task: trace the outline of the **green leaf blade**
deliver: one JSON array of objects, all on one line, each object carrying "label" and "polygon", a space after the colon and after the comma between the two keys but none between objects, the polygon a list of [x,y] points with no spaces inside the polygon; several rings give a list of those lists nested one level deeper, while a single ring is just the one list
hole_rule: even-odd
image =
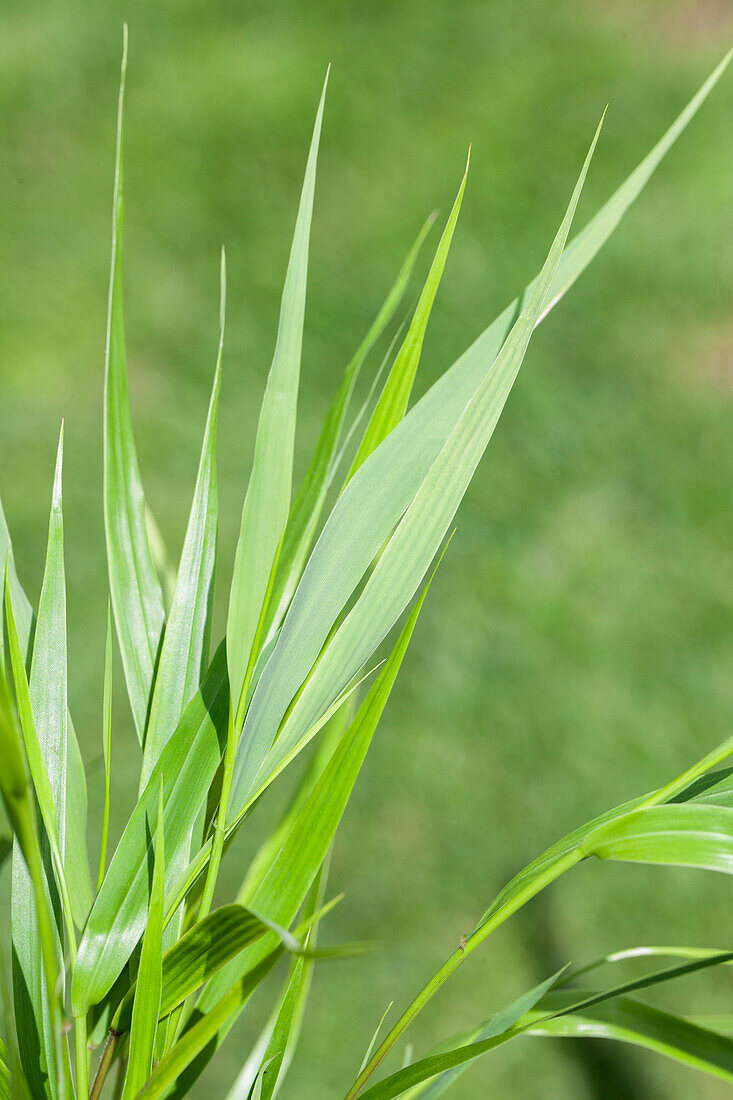
[{"label": "green leaf blade", "polygon": [[464,196],[469,166],[468,162],[462,180],[409,328],[378,401],[351,467],[349,479],[389,433],[404,418],[418,367],[428,323],[437,292],[441,281]]},{"label": "green leaf blade", "polygon": [[149,1078],[152,1068],[162,991],[162,971],[165,876],[165,853],[162,781],[159,788],[159,798],[156,830],[155,857],[147,924],[143,939],[137,983],[132,1012],[129,1057],[122,1100],[132,1100]]},{"label": "green leaf blade", "polygon": [[[536,285],[497,358],[432,463],[355,604],[320,657],[318,662],[277,737],[278,752],[284,754],[327,708],[383,640],[416,591],[451,522],[494,429],[521,364],[557,268],[600,130],[599,126],[583,166],[568,207]],[[259,774],[285,711],[274,712],[274,699],[279,711],[285,687],[270,679],[271,695],[262,699],[261,688],[272,665],[279,667],[277,650],[286,647],[287,618],[280,639],[252,700],[243,731],[234,775],[231,814],[233,820],[257,785]],[[308,650],[315,636],[306,619],[305,629],[310,635]]]},{"label": "green leaf blade", "polygon": [[122,124],[127,56],[127,37],[125,33],[118,111],[113,212],[113,234],[106,351],[104,411],[104,511],[110,592],[128,694],[139,741],[143,744],[154,672],[164,619],[163,597],[152,559],[145,521],[145,502],[132,429],[127,376],[127,362],[123,307],[122,262],[123,201],[122,190]]},{"label": "green leaf blade", "polygon": [[140,790],[144,789],[163,748],[176,727],[186,706],[197,690],[206,669],[211,622],[218,522],[218,496],[216,466],[216,448],[224,326],[225,296],[225,266],[222,252],[220,329],[218,354],[194,495],[172,602],[163,639],[153,693],[140,778]]},{"label": "green leaf blade", "polygon": [[[260,680],[249,710],[273,737],[289,703],[310,671],[336,620],[384,542],[405,511],[451,431],[500,350],[522,303],[531,293],[534,283],[530,283],[519,300],[513,301],[415,405],[359,469],[339,499],[323,529],[306,566],[281,631],[275,653]],[[653,149],[564,251],[539,319],[558,303],[600,250],[651,177],[661,161],[715,86],[729,61],[729,56],[719,65]]]},{"label": "green leaf blade", "polygon": [[290,506],[294,445],[306,292],[309,243],[315,184],[316,167],[327,81],[326,77],[316,117],[283,292],[276,345],[260,413],[252,469],[242,514],[240,533],[236,552],[227,623],[227,655],[234,711],[238,708],[248,671],[255,657],[268,589],[272,582],[280,542],[286,527]]}]

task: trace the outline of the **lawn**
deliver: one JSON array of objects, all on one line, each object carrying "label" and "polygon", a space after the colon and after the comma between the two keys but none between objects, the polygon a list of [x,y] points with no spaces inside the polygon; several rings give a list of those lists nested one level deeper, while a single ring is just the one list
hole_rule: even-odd
[{"label": "lawn", "polygon": [[[733,14],[724,0],[510,2],[386,0],[241,3],[6,0],[0,19],[0,255],[0,488],[28,594],[38,594],[58,424],[66,420],[65,494],[72,709],[85,758],[100,758],[105,564],[101,509],[101,402],[116,92],[123,17],[131,27],[126,144],[126,306],[133,413],[146,492],[167,543],[177,554],[186,522],[216,350],[219,247],[228,248],[229,300],[220,444],[222,582],[230,573],[260,397],[274,342],[280,292],[312,119],[326,64],[332,62],[313,231],[298,454],[302,470],[328,398],[426,214],[437,205],[446,215],[473,142],[468,190],[421,366],[420,393],[538,270],[602,109],[611,105],[576,224],[583,224],[664,130],[733,39]],[[538,334],[489,450],[458,515],[456,536],[438,574],[404,669],[347,813],[334,854],[331,888],[347,895],[330,919],[329,938],[373,941],[379,953],[366,960],[325,964],[315,981],[312,1016],[283,1098],[307,1100],[343,1095],[386,1004],[403,1005],[474,921],[506,877],[569,827],[672,776],[730,733],[733,714],[733,360],[731,212],[733,79],[728,75],[664,164],[609,246]],[[569,959],[576,963],[637,942],[729,945],[729,887],[721,877],[589,863],[526,909],[435,1001],[413,1036],[418,1048],[476,1021]],[[474,1067],[455,1090],[456,1099],[486,1095],[547,1098],[724,1096],[722,1086],[630,1049],[519,1041]],[[119,683],[115,710],[113,840],[135,799],[136,741]],[[241,1062],[243,1045],[233,1036],[195,1095],[221,1097]],[[226,861],[222,896],[237,889],[261,823],[257,815]],[[692,1011],[725,1010],[731,979],[719,981],[717,1004],[704,1003],[694,977],[673,992]],[[101,817],[102,761],[90,788],[92,823]],[[241,1027],[253,1032],[264,1006],[255,1000]],[[261,819],[284,798],[282,789],[262,807]]]}]

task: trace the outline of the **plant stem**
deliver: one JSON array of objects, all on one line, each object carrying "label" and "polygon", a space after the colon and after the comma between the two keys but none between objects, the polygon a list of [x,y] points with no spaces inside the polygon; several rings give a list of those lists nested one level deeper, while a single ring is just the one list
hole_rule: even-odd
[{"label": "plant stem", "polygon": [[528,901],[553,881],[580,861],[582,857],[576,847],[557,859],[543,874],[535,879],[502,906],[471,934],[462,945],[449,957],[401,1016],[375,1052],[347,1094],[345,1100],[354,1100],[397,1040],[450,976],[489,935]]},{"label": "plant stem", "polygon": [[[119,1033],[113,1029],[110,1029],[89,1098],[89,1100],[99,1100],[105,1081],[113,1060],[119,1038]],[[80,1094],[79,1100],[81,1100],[84,1094]]]},{"label": "plant stem", "polygon": [[77,1096],[78,1100],[82,1100],[89,1095],[89,1069],[87,1043],[86,1014],[76,1018],[74,1027],[75,1033],[76,1075]]}]

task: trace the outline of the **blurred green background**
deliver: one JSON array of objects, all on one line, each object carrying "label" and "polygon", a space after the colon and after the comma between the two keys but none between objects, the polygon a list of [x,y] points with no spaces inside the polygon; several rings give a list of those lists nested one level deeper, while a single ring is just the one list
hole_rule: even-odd
[{"label": "blurred green background", "polygon": [[[101,671],[106,595],[101,503],[101,400],[116,90],[123,18],[131,26],[126,143],[126,307],[133,409],[145,490],[168,543],[177,552],[186,523],[216,348],[219,246],[228,246],[229,308],[220,440],[222,593],[228,578],[312,118],[326,63],[332,63],[314,223],[298,456],[302,470],[330,394],[426,213],[437,205],[447,214],[472,140],[473,156],[467,196],[424,353],[420,391],[445,368],[539,268],[603,106],[611,106],[578,217],[581,225],[653,144],[730,44],[733,15],[729,0],[523,0],[380,0],[261,3],[161,0],[156,3],[5,0],[0,17],[0,485],[24,582],[34,601],[39,588],[56,432],[66,417],[65,491],[72,707],[90,772],[91,823],[99,821]],[[328,937],[376,941],[378,954],[317,972],[310,1016],[284,1100],[343,1096],[385,1005],[403,1006],[474,921],[506,878],[564,831],[608,806],[663,782],[730,733],[733,710],[733,361],[731,212],[733,79],[728,74],[600,257],[538,333],[505,414],[458,516],[458,531],[434,585],[401,678],[347,813],[334,854],[331,888],[347,895],[330,920]],[[719,876],[595,864],[581,867],[515,918],[441,993],[412,1035],[418,1054],[450,1032],[474,1023],[562,964],[638,943],[673,942],[730,947],[730,886]],[[455,1097],[722,1097],[722,1086],[632,1049],[526,1039],[493,1054],[464,1076]],[[113,834],[117,837],[135,796],[136,740],[119,689],[115,720]],[[265,1006],[259,1001],[194,1094],[223,1097]],[[689,979],[658,1000],[686,1011],[730,1011],[731,982]],[[257,819],[227,861],[225,890],[236,890],[259,825]],[[276,791],[261,815],[263,824],[284,795]]]}]

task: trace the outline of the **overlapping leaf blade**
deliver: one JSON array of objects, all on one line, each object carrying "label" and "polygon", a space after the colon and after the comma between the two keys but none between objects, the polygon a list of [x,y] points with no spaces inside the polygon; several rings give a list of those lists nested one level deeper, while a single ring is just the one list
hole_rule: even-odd
[{"label": "overlapping leaf blade", "polygon": [[[293,921],[326,857],[406,651],[428,588],[428,582],[405,624],[389,657],[301,809],[284,841],[248,902],[254,910],[285,926]],[[236,981],[265,958],[274,945],[273,937],[264,937],[260,942],[245,950],[214,977],[202,994],[197,1007],[201,1013],[210,1012]],[[215,1045],[220,1043],[233,1022],[233,1018],[222,1023]],[[213,1043],[206,1060],[213,1054]]]},{"label": "overlapping leaf blade", "polygon": [[139,789],[144,788],[165,744],[177,726],[183,712],[198,688],[208,664],[218,520],[218,496],[216,466],[216,448],[225,309],[225,267],[222,253],[219,345],[214,379],[193,500],[172,601],[159,658],[146,735]]},{"label": "overlapping leaf blade", "polygon": [[[24,709],[33,711],[26,723],[35,719],[36,741],[42,759],[35,762],[39,779],[45,769],[47,785],[41,781],[41,795],[53,802],[53,812],[47,804],[46,811],[54,826],[60,858],[66,861],[67,827],[66,807],[72,778],[68,774],[69,744],[67,713],[66,615],[61,487],[63,436],[59,440],[49,525],[47,554],[33,646],[29,693]],[[36,904],[36,891],[25,859],[17,845],[13,856],[12,903],[13,985],[20,1054],[25,1073],[33,1087],[41,1090],[40,1095],[56,1096],[61,1086],[57,1076],[55,1026],[42,969],[38,964],[42,954],[41,930]],[[58,901],[56,878],[51,866],[49,840],[44,835],[45,877],[51,899]],[[62,958],[63,929],[59,922],[54,928],[57,958]]]},{"label": "overlapping leaf blade", "polygon": [[733,808],[687,803],[681,804],[644,807],[602,825],[588,835],[579,847],[583,856],[595,856],[603,859],[694,867],[733,875]]},{"label": "overlapping leaf blade", "polygon": [[[164,953],[162,964],[162,989],[159,1016],[164,1018],[216,973],[224,964],[250,944],[272,930],[271,925],[263,923],[256,914],[238,904],[230,904],[217,909],[195,925]],[[115,1018],[115,1029],[124,1032],[130,1028],[134,987],[125,997]]]},{"label": "overlapping leaf blade", "polygon": [[[333,510],[312,553],[285,620],[276,649],[261,678],[250,707],[251,720],[273,737],[292,699],[312,667],[332,627],[374,557],[406,509],[455,424],[495,358],[521,305],[516,300],[499,316],[411,410],[357,472]],[[648,181],[657,166],[714,87],[728,63],[728,57],[714,71],[659,142],[563,253],[541,316],[555,305],[596,255]],[[529,285],[520,299],[525,302],[534,284]]]},{"label": "overlapping leaf blade", "polygon": [[[569,206],[534,289],[489,372],[472,397],[427,472],[355,604],[326,647],[279,734],[275,747],[276,760],[286,755],[381,643],[415,592],[447,530],[491,436],[522,361],[557,268],[598,135],[597,131],[575,188]],[[254,789],[282,715],[273,729],[270,704],[273,694],[280,695],[279,685],[273,682],[271,697],[260,693],[271,666],[277,665],[278,652],[288,629],[288,615],[280,639],[255,691],[239,746],[230,813],[233,821]]]},{"label": "overlapping leaf blade", "polygon": [[559,1016],[530,1026],[526,1034],[537,1036],[611,1039],[635,1045],[663,1055],[681,1063],[733,1084],[733,1040],[681,1017],[658,1009],[631,998],[620,998],[609,1004],[597,1005],[573,1014]]},{"label": "overlapping leaf blade", "polygon": [[338,461],[345,423],[354,387],[365,359],[393,318],[406,289],[422,245],[435,218],[432,214],[426,221],[404,260],[396,279],[370,328],[346,367],[342,379],[327,414],[310,462],[292,505],[284,537],[269,607],[267,636],[271,637],[280,625],[296,587],[314,538]]},{"label": "overlapping leaf blade", "polygon": [[414,315],[381,394],[374,409],[352,465],[349,477],[353,475],[366,459],[405,415],[418,367],[428,323],[444,270],[463,199],[468,171],[468,163],[426,281],[416,307]]},{"label": "overlapping leaf blade", "polygon": [[163,780],[164,822],[168,859],[174,868],[182,850],[188,851],[190,824],[205,804],[208,791],[219,763],[226,737],[229,698],[225,648],[221,643],[201,687],[185,711],[174,734],[169,740],[128,822],[93,907],[80,945],[72,983],[72,1004],[76,1015],[103,998],[121,971],[143,932],[149,899],[148,872],[151,844],[147,819],[154,816],[159,782]]},{"label": "overlapping leaf blade", "polygon": [[[510,1005],[506,1015],[514,1021],[506,1028],[498,1029],[490,1024],[459,1044],[413,1063],[360,1093],[364,1100],[387,1100],[407,1094],[410,1098],[427,1095],[420,1087],[423,1082],[433,1081],[435,1086],[446,1079],[450,1084],[474,1059],[517,1037],[531,1033],[542,1034],[541,1029],[576,1014],[590,1018],[609,1007],[612,1015],[615,1007],[629,1001],[625,994],[665,983],[695,971],[730,962],[733,954],[728,953],[665,969],[601,992],[581,990],[551,990],[522,1016],[516,1017]],[[669,1040],[668,1049],[660,1051],[688,1062],[713,1075],[733,1079],[733,1040],[687,1023],[684,1019],[664,1013],[658,1016],[657,1040]],[[639,1016],[643,1019],[649,1006],[632,1001],[639,1007]],[[574,1029],[571,1023],[567,1033],[582,1035],[582,1027]],[[549,984],[554,985],[560,975],[554,975]],[[653,1018],[657,1010],[649,1009],[649,1017]],[[651,1028],[646,1039],[654,1038]],[[640,1037],[644,1035],[644,1028],[639,1028]],[[533,990],[527,996],[532,999]]]}]

